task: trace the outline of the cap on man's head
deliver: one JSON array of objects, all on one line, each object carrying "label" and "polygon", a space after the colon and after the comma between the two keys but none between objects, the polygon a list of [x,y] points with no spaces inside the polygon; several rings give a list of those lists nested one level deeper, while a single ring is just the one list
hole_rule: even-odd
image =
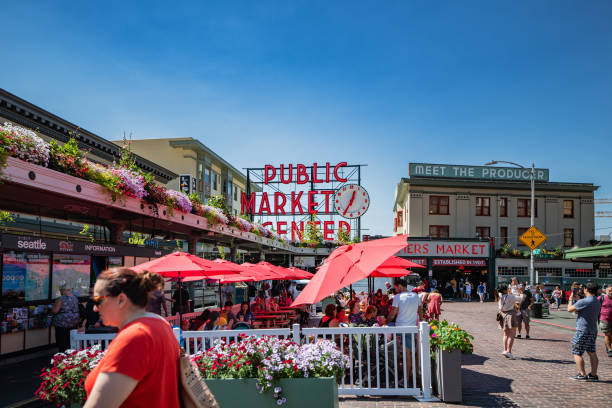
[{"label": "cap on man's head", "polygon": [[393,284],[395,285],[399,285],[405,287],[407,286],[407,283],[406,279],[399,277],[395,278],[394,277]]}]

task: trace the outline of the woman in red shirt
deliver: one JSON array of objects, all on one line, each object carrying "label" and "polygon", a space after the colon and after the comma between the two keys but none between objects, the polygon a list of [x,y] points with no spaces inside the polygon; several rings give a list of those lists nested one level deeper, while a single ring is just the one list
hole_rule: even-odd
[{"label": "woman in red shirt", "polygon": [[113,268],[100,273],[94,288],[94,302],[104,325],[120,327],[120,330],[96,368],[88,376],[85,382],[87,397],[85,408],[107,407],[164,407],[179,408],[178,376],[179,346],[170,326],[162,317],[145,311],[149,295],[163,280],[159,275],[146,272],[140,274],[125,268]]}]

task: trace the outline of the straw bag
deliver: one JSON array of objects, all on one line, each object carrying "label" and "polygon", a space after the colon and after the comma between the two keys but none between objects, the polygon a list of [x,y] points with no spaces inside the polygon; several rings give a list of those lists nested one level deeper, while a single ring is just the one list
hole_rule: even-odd
[{"label": "straw bag", "polygon": [[197,367],[185,353],[185,349],[181,348],[181,354],[179,360],[179,386],[180,406],[183,408],[219,408],[214,396],[210,391],[205,382],[202,378]]}]

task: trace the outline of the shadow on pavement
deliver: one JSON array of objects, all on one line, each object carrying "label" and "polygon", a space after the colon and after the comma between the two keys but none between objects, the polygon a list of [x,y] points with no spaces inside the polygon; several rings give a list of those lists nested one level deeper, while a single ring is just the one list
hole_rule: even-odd
[{"label": "shadow on pavement", "polygon": [[513,380],[493,375],[477,372],[464,367],[462,370],[462,378],[463,406],[494,407],[518,407],[520,406],[506,396],[494,394],[511,393],[512,391],[511,384]]},{"label": "shadow on pavement", "polygon": [[518,357],[517,359],[524,361],[527,361],[541,363],[550,363],[554,364],[571,365],[575,364],[574,361],[566,360],[551,360],[541,359],[530,357]]},{"label": "shadow on pavement", "polygon": [[536,338],[531,337],[530,339],[518,339],[514,341],[528,341],[530,342],[535,341],[551,342],[558,343],[569,343],[569,340],[554,339]]},{"label": "shadow on pavement", "polygon": [[[0,366],[0,377],[3,381],[0,381],[0,407],[13,406],[20,406],[16,404],[21,401],[31,401],[34,397],[34,393],[40,385],[41,381],[40,377],[41,369],[49,365],[53,352],[49,352],[49,354],[17,363],[13,363]],[[29,406],[28,404],[23,406]]]},{"label": "shadow on pavement", "polygon": [[483,365],[485,361],[486,361],[490,358],[487,357],[475,354],[466,354],[462,355],[462,366],[469,365]]}]

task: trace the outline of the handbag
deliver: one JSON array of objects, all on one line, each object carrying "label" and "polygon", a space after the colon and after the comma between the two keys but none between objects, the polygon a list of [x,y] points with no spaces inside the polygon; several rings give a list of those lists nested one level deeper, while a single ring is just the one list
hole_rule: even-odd
[{"label": "handbag", "polygon": [[218,404],[214,396],[210,391],[200,374],[198,369],[194,362],[186,355],[185,351],[182,347],[179,359],[179,388],[180,406],[183,408],[219,408]]}]

